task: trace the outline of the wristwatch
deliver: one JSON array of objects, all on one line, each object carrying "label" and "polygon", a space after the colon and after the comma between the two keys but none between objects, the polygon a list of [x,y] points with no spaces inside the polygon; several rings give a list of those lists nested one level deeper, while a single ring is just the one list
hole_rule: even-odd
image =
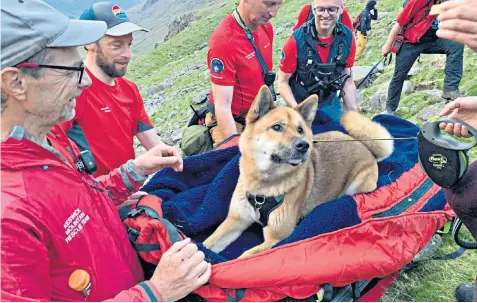
[{"label": "wristwatch", "polygon": [[136,182],[144,182],[148,177],[149,176],[145,176],[137,172],[135,168],[135,164],[133,160],[128,160],[126,164],[126,169],[128,173],[133,179]]}]

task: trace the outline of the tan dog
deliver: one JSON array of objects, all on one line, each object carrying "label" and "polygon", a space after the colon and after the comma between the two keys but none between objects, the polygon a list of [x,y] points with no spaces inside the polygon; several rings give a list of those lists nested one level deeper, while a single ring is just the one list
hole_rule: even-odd
[{"label": "tan dog", "polygon": [[[220,252],[239,237],[242,232],[255,222],[260,222],[264,215],[268,217],[268,224],[264,229],[264,242],[243,253],[240,257],[249,256],[269,249],[282,240],[290,236],[299,220],[305,216],[317,205],[344,195],[371,192],[377,188],[378,168],[377,161],[383,160],[393,152],[393,141],[318,142],[313,144],[313,140],[347,140],[377,138],[392,138],[388,131],[383,127],[356,112],[346,112],[340,121],[350,135],[336,131],[332,131],[313,136],[310,128],[318,106],[318,99],[316,95],[309,97],[294,109],[287,107],[275,107],[268,88],[263,85],[253,103],[246,120],[247,125],[239,140],[239,147],[242,154],[239,165],[240,175],[236,188],[233,194],[227,218],[203,244],[214,252]],[[271,197],[277,206],[267,214],[260,214],[260,209],[265,198],[268,204]]]}]

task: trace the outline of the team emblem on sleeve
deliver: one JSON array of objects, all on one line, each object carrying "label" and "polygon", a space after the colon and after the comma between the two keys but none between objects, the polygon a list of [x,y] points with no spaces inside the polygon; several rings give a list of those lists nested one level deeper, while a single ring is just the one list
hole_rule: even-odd
[{"label": "team emblem on sleeve", "polygon": [[224,69],[224,64],[221,60],[217,58],[213,58],[210,65],[211,67],[211,71],[216,74],[220,74]]}]

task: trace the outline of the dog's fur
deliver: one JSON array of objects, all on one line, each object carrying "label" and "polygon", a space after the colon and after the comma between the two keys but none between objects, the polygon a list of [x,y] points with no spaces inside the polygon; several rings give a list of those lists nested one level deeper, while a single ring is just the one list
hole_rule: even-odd
[{"label": "dog's fur", "polygon": [[[246,197],[246,192],[256,195],[273,196],[284,194],[284,202],[270,213],[268,224],[264,229],[264,243],[245,251],[240,257],[247,256],[265,251],[284,239],[290,236],[299,220],[309,213],[317,205],[344,195],[371,192],[377,188],[378,168],[377,162],[386,158],[393,152],[393,140],[386,141],[314,142],[324,140],[342,141],[358,139],[386,138],[393,139],[384,127],[355,112],[345,112],[340,122],[350,135],[335,130],[313,136],[310,128],[318,106],[318,99],[316,95],[310,96],[294,109],[287,107],[275,107],[268,88],[263,85],[254,101],[246,119],[247,126],[240,138],[239,147],[242,154],[240,161],[240,176],[233,195],[227,218],[203,244],[215,252],[220,252],[239,237],[241,233],[259,219]],[[305,148],[308,143],[310,148]]]}]

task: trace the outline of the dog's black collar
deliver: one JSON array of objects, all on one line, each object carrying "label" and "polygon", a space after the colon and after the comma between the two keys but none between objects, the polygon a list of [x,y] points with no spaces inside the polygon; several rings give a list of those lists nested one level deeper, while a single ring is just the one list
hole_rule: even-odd
[{"label": "dog's black collar", "polygon": [[271,212],[277,208],[283,203],[284,199],[284,194],[276,196],[272,196],[268,197],[261,195],[254,195],[246,191],[246,196],[248,201],[252,206],[254,208],[255,212],[259,217],[260,224],[264,227],[268,225],[268,219]]}]

